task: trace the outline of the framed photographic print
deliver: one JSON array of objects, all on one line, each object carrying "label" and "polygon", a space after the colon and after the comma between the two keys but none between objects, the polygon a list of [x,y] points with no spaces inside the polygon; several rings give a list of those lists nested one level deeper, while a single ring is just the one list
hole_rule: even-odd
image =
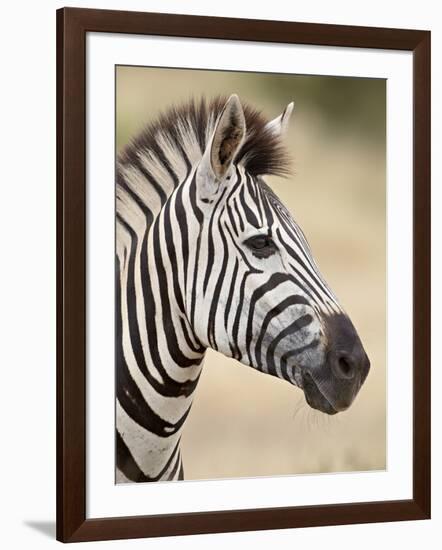
[{"label": "framed photographic print", "polygon": [[57,12],[58,349],[57,392],[57,539],[66,542],[430,518],[430,32],[422,31],[65,8]]}]

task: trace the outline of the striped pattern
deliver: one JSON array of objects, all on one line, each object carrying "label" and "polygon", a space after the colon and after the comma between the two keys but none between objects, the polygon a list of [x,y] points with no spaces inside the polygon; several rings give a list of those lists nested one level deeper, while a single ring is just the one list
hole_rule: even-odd
[{"label": "striped pattern", "polygon": [[128,147],[118,160],[116,189],[117,201],[116,293],[117,481],[139,482],[184,479],[180,440],[199,378],[206,348],[210,347],[268,374],[274,375],[302,387],[301,371],[304,366],[323,363],[327,341],[324,319],[342,311],[336,299],[319,273],[304,235],[287,210],[263,180],[263,174],[287,172],[286,157],[273,121],[269,123],[251,108],[244,108],[247,135],[225,177],[220,181],[207,182],[202,160],[214,134],[225,101],[217,100],[210,105],[193,103],[171,112],[150,127]]}]

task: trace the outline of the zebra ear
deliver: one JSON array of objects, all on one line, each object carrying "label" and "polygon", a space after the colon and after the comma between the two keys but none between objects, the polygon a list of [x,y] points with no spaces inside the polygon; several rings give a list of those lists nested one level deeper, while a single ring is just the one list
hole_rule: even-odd
[{"label": "zebra ear", "polygon": [[227,101],[216,123],[215,128],[207,146],[201,162],[199,171],[205,180],[219,181],[223,179],[232,163],[242,144],[246,133],[246,127],[244,113],[239,99],[236,94],[232,94]]},{"label": "zebra ear", "polygon": [[291,117],[294,107],[294,102],[290,102],[281,114],[266,125],[267,128],[272,130],[273,133],[279,136],[284,136],[287,130],[289,121]]}]

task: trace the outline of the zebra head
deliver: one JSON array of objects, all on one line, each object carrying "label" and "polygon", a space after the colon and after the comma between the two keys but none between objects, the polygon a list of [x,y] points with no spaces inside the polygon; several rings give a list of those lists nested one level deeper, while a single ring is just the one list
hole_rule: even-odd
[{"label": "zebra head", "polygon": [[190,195],[193,199],[193,209],[198,220],[193,229],[189,227],[189,242],[196,252],[193,285],[188,291],[187,302],[192,310],[187,313],[195,333],[201,343],[256,369],[286,380],[303,389],[306,400],[310,406],[331,415],[349,407],[367,376],[370,364],[356,330],[318,270],[305,236],[292,216],[264,181],[263,174],[283,172],[284,154],[280,141],[293,107],[289,105],[279,118],[260,126],[254,119],[255,113],[247,113],[236,95],[232,95],[208,130],[205,151],[191,179]]}]

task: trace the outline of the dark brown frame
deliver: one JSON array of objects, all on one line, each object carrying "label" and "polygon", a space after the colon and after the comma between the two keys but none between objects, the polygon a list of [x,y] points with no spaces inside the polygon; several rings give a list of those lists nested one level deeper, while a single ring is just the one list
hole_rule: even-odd
[{"label": "dark brown frame", "polygon": [[[430,518],[430,31],[422,31],[208,17],[68,8],[57,10],[57,406],[57,539],[64,542],[286,528],[327,525],[422,519]],[[85,176],[86,148],[85,124],[86,102],[85,95],[86,35],[88,31],[287,43],[406,50],[413,52],[414,66],[414,151],[413,224],[414,286],[413,311],[414,315],[413,398],[413,499],[406,500],[292,507],[126,517],[86,519],[86,441],[85,377],[86,371],[86,270],[85,247],[87,238],[85,212],[86,180]]]}]

